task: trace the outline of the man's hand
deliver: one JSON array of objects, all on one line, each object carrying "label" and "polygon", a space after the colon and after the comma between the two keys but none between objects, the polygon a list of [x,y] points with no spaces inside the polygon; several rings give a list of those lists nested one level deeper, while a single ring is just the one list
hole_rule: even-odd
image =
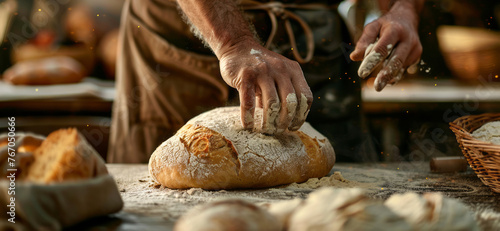
[{"label": "man's hand", "polygon": [[254,37],[248,24],[234,0],[176,0],[196,31],[212,49],[220,62],[221,75],[227,84],[237,89],[240,95],[241,113],[241,119],[244,129],[254,129],[254,111],[256,106],[263,106],[263,122],[259,131],[269,134],[283,133],[286,129],[297,130],[304,123],[312,103],[312,94],[305,80],[302,70],[298,63],[266,49],[259,44]]},{"label": "man's hand", "polygon": [[419,20],[418,13],[420,10],[422,1],[400,0],[393,5],[388,13],[366,26],[358,42],[355,50],[350,55],[351,59],[355,61],[363,61],[357,73],[362,79],[377,73],[374,86],[377,91],[381,91],[387,84],[395,84],[401,79],[406,69],[411,65],[412,67],[408,69],[408,72],[416,72],[416,66],[419,62],[422,51],[422,47],[419,38],[417,29]]},{"label": "man's hand", "polygon": [[257,43],[253,38],[249,38],[233,45],[224,51],[220,59],[220,66],[222,76],[227,83],[238,90],[240,98],[241,110],[241,118],[243,125],[246,129],[252,129],[254,125],[253,117],[256,106],[263,108],[263,118],[261,131],[267,134],[281,133],[287,129],[292,130],[297,130],[304,123],[312,103],[312,94],[305,80],[303,73],[299,64],[280,55],[266,49]]}]

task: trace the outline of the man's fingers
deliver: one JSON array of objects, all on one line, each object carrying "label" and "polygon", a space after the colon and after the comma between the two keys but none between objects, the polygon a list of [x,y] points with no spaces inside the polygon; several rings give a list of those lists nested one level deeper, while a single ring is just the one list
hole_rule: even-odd
[{"label": "man's fingers", "polygon": [[420,57],[416,62],[412,64],[408,67],[407,72],[410,74],[416,74],[418,70],[418,65],[420,61]]},{"label": "man's fingers", "polygon": [[365,51],[364,57],[366,57],[373,49],[377,43],[377,41],[376,41],[373,43],[369,44]]},{"label": "man's fingers", "polygon": [[276,123],[276,119],[277,121],[280,111],[281,105],[276,91],[276,87],[274,82],[268,79],[264,80],[265,79],[260,79],[259,85],[262,93],[263,113],[261,128],[261,132],[267,134],[275,134],[277,130]]},{"label": "man's fingers", "polygon": [[254,126],[254,122],[255,100],[255,86],[252,82],[248,84],[244,84],[239,90],[240,106],[241,119],[242,125],[244,129],[252,130]]},{"label": "man's fingers", "polygon": [[405,73],[405,68],[401,68],[399,72],[394,76],[393,77],[387,84],[388,85],[393,85],[398,83],[403,77]]},{"label": "man's fingers", "polygon": [[369,24],[364,28],[363,33],[359,40],[358,41],[354,51],[350,54],[350,58],[354,61],[362,61],[365,55],[365,51],[369,45],[375,42],[379,34],[381,26],[380,23],[379,23],[375,21]]},{"label": "man's fingers", "polygon": [[296,113],[294,118],[289,128],[290,131],[295,131],[299,129],[305,121],[310,109],[310,105],[309,107],[308,102],[309,101],[307,96],[301,92],[300,95],[297,105]]},{"label": "man's fingers", "polygon": [[297,103],[296,112],[294,117],[289,127],[289,131],[294,131],[299,129],[305,121],[311,107],[313,99],[313,95],[303,75],[303,74],[292,79],[292,83],[294,86],[297,98]]},{"label": "man's fingers", "polygon": [[380,91],[388,84],[393,84],[397,82],[401,79],[404,72],[404,64],[408,56],[409,52],[409,45],[406,43],[400,43],[395,49],[390,57],[378,74],[375,80],[374,85],[376,91]]},{"label": "man's fingers", "polygon": [[374,70],[378,68],[383,62],[391,53],[397,40],[397,36],[388,35],[384,35],[378,40],[374,43],[368,47],[372,50],[365,56],[358,70],[358,74],[360,78],[365,78],[369,76]]},{"label": "man's fingers", "polygon": [[[276,133],[282,133],[288,128],[296,114],[297,104],[298,106],[298,101],[297,96],[293,87],[290,81],[278,81],[278,87],[279,95],[281,103],[281,108],[277,122],[277,128]],[[287,80],[287,78],[281,78],[279,79]]]},{"label": "man's fingers", "polygon": [[402,64],[398,57],[394,56],[387,63],[381,70],[377,75],[375,80],[374,83],[374,87],[376,91],[381,91],[386,86],[391,83],[394,83],[399,80],[394,80],[392,79],[397,78],[400,73],[400,72],[404,72],[404,68],[402,68]]},{"label": "man's fingers", "polygon": [[261,94],[256,94],[256,107],[259,108],[263,108],[262,98]]},{"label": "man's fingers", "polygon": [[422,47],[420,43],[418,43],[412,50],[409,55],[404,65],[405,67],[408,66],[407,72],[410,74],[414,74],[417,73],[418,69],[418,65],[420,61],[420,59],[422,52]]}]

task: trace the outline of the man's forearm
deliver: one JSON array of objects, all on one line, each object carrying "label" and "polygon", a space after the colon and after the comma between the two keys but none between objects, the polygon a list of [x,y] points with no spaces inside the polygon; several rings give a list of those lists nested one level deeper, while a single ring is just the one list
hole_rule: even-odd
[{"label": "man's forearm", "polygon": [[244,18],[239,8],[237,7],[236,0],[176,0],[190,22],[198,31],[204,40],[212,49],[219,59],[224,52],[237,42],[244,40],[254,40],[253,34],[247,22]]}]

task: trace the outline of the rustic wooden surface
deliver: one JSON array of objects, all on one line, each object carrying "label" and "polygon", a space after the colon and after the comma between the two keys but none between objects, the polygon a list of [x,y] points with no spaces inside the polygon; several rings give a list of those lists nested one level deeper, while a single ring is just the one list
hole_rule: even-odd
[{"label": "rustic wooden surface", "polygon": [[[108,164],[108,169],[115,179],[125,204],[123,210],[116,214],[87,221],[67,230],[171,230],[176,220],[185,212],[195,205],[222,198],[242,198],[255,203],[260,203],[291,199],[297,197],[304,198],[315,189],[281,187],[255,190],[207,191],[199,189],[181,190],[175,190],[154,187],[147,170],[147,165]],[[443,174],[431,173],[427,162],[410,163],[406,162],[385,164],[361,164],[339,163],[335,165],[331,173],[338,170],[347,180],[360,182],[371,197],[385,199],[395,193],[402,193],[411,191],[420,193],[427,192],[441,192],[450,197],[457,198],[469,206],[475,213],[481,227],[485,230],[500,230],[500,195],[493,192],[478,179],[472,170],[461,173],[453,173]]]}]

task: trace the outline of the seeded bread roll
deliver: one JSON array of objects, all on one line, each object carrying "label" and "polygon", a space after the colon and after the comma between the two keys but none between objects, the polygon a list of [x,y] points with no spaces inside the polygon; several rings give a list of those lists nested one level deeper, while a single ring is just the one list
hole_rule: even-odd
[{"label": "seeded bread roll", "polygon": [[[244,130],[241,125],[239,107],[226,107],[216,109],[202,114],[190,120],[173,136],[158,147],[152,155],[149,162],[149,172],[153,179],[158,183],[169,188],[181,189],[186,188],[201,188],[210,190],[244,188],[258,188],[269,187],[296,182],[303,182],[310,178],[323,177],[331,170],[335,161],[335,153],[327,138],[322,135],[306,123],[297,131],[292,132],[288,131],[280,135],[268,136],[261,133]],[[255,123],[260,123],[262,119],[262,111],[258,108],[255,113]]]}]

